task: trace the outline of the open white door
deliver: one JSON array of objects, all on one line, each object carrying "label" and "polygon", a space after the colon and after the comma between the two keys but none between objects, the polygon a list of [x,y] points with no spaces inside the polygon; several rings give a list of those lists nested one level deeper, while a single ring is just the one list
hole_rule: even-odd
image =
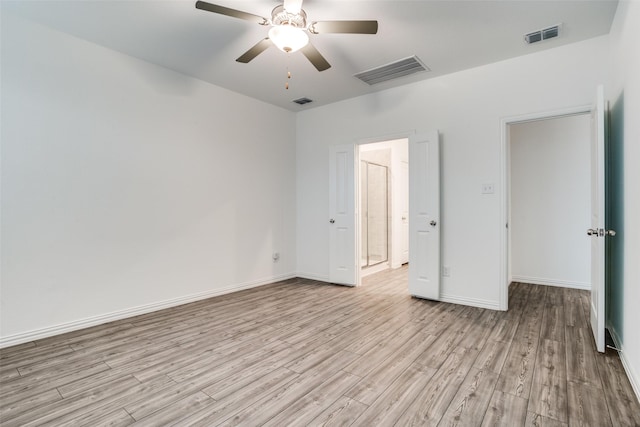
[{"label": "open white door", "polygon": [[357,278],[356,274],[357,270],[356,249],[355,245],[356,239],[354,164],[355,145],[342,145],[330,147],[330,187],[329,220],[328,224],[330,237],[330,263],[329,280],[333,283],[355,286]]},{"label": "open white door", "polygon": [[440,194],[439,145],[438,132],[434,131],[429,133],[411,136],[409,140],[409,292],[413,296],[435,300],[439,300],[440,296]]},{"label": "open white door", "polygon": [[597,350],[601,352],[605,352],[605,235],[616,234],[605,229],[605,107],[603,86],[599,86],[597,90],[596,99],[591,114],[591,227],[586,233],[591,236],[591,290],[590,321],[596,344]]}]

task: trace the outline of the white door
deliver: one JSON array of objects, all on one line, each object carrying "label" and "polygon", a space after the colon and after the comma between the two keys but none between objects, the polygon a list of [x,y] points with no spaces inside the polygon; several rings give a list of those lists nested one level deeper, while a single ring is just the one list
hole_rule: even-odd
[{"label": "white door", "polygon": [[440,299],[440,194],[439,143],[437,130],[426,134],[416,135],[409,138],[409,290],[411,295],[418,297],[436,300]]},{"label": "white door", "polygon": [[401,162],[400,178],[401,204],[401,248],[400,264],[404,264],[409,262],[409,202],[408,187],[409,183],[408,168],[408,162]]},{"label": "white door", "polygon": [[354,163],[355,145],[343,145],[330,147],[330,188],[329,217],[328,221],[330,241],[330,263],[329,280],[333,283],[355,286],[357,268],[355,244],[356,240],[355,195],[355,185],[354,181],[355,173]]},{"label": "white door", "polygon": [[605,352],[605,236],[609,234],[605,229],[605,152],[604,148],[605,140],[605,114],[604,91],[603,86],[599,86],[597,90],[596,99],[591,112],[591,227],[587,232],[591,237],[591,290],[590,321],[598,352]]}]

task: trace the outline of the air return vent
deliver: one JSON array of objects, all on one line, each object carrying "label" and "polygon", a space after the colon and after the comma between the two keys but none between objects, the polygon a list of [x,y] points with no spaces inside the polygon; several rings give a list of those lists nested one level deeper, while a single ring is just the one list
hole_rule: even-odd
[{"label": "air return vent", "polygon": [[304,97],[302,98],[296,99],[291,102],[293,102],[300,105],[304,105],[312,102],[314,101],[306,97]]},{"label": "air return vent", "polygon": [[545,40],[552,38],[558,37],[560,29],[560,24],[554,26],[532,32],[524,35],[524,39],[526,43],[530,44]]},{"label": "air return vent", "polygon": [[380,83],[401,77],[407,76],[418,72],[431,71],[419,59],[417,56],[412,56],[386,65],[365,71],[354,75],[357,78],[370,85],[374,85]]}]

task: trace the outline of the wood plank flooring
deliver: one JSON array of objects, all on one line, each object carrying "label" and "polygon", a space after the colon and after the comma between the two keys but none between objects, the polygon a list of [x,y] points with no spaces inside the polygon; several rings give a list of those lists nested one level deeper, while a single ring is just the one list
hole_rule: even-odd
[{"label": "wood plank flooring", "polygon": [[589,328],[588,292],[515,283],[510,288],[510,311],[499,312],[411,298],[406,291],[407,267],[370,276],[360,288],[340,287],[304,279],[294,279],[165,310],[0,350],[0,425],[5,426],[171,426],[287,426],[412,426],[640,426],[640,408],[616,353],[597,354]]}]

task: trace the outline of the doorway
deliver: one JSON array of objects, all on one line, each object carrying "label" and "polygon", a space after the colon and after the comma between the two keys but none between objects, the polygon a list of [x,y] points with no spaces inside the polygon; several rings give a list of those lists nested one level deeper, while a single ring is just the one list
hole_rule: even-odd
[{"label": "doorway", "polygon": [[543,285],[560,286],[590,290],[590,262],[589,241],[585,231],[589,226],[590,199],[590,138],[591,129],[590,116],[591,106],[583,106],[565,110],[515,117],[502,120],[504,205],[503,266],[502,270],[504,287],[500,297],[500,309],[507,310],[509,284],[514,281]]},{"label": "doorway", "polygon": [[[507,226],[504,230],[502,246],[503,250],[503,291],[500,296],[502,309],[507,310],[508,292],[509,284],[513,278],[512,263],[512,241],[514,233],[508,230],[512,219],[511,187],[513,174],[510,151],[514,148],[510,141],[510,126],[519,122],[526,122],[556,117],[557,118],[582,114],[589,114],[589,135],[586,139],[589,146],[588,164],[590,165],[588,179],[590,186],[589,197],[590,219],[586,233],[591,251],[589,284],[590,294],[589,317],[596,347],[599,352],[605,352],[605,321],[606,287],[605,281],[607,266],[607,249],[604,238],[616,236],[615,230],[606,229],[607,224],[605,215],[606,209],[606,162],[607,106],[604,99],[604,87],[600,84],[596,89],[593,105],[575,108],[551,114],[543,114],[502,120],[503,130],[501,147],[504,161],[503,176],[504,191],[503,195],[504,209],[502,218]],[[539,232],[551,239],[555,237],[545,229],[542,223],[538,228]],[[578,163],[572,159],[563,163],[567,166]],[[556,179],[550,187],[558,184]]]},{"label": "doorway", "polygon": [[[404,139],[408,166],[409,212],[403,219],[408,222],[409,233],[408,242],[409,247],[408,286],[410,295],[420,298],[440,300],[440,144],[438,130],[407,134],[397,137]],[[362,141],[358,143],[329,146],[329,282],[349,286],[361,285],[360,250],[360,158],[361,149],[366,151],[368,145],[378,141]],[[400,266],[401,254],[401,233],[394,232],[395,227],[402,227],[402,211],[392,214],[390,221],[392,231],[390,253],[391,267]],[[394,170],[402,169],[391,167],[391,199],[399,197],[400,191],[394,191],[393,184],[401,181],[394,178]],[[386,141],[394,150],[399,144],[392,141]],[[398,161],[401,156],[394,156],[391,162]],[[394,209],[400,204],[393,202]]]},{"label": "doorway", "polygon": [[511,237],[510,252],[512,281],[541,285],[556,286],[590,290],[590,240],[584,231],[590,227],[590,114],[578,114],[568,116],[554,117],[509,125],[510,199],[510,221]]},{"label": "doorway", "polygon": [[408,262],[409,223],[408,210],[408,138],[385,141],[358,145],[359,171],[359,211],[357,229],[359,230],[360,278],[385,270],[398,268]]}]

